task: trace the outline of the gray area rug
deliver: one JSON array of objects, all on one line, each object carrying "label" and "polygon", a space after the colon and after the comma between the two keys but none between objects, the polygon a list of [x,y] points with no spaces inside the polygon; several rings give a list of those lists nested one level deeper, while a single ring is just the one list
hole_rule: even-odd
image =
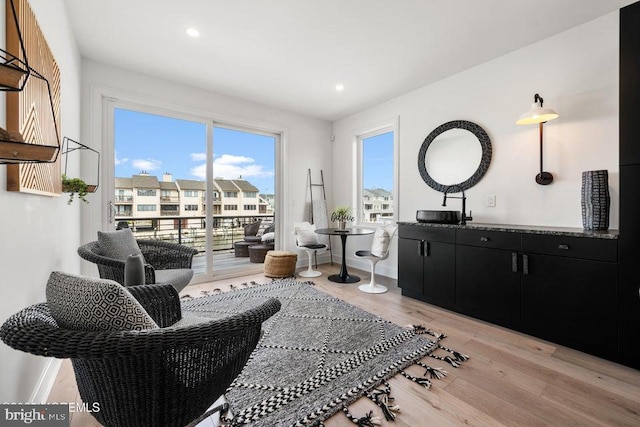
[{"label": "gray area rug", "polygon": [[[364,395],[381,407],[388,421],[398,416],[386,380],[398,373],[428,388],[432,379],[442,378],[447,373],[440,368],[431,367],[421,360],[428,356],[457,367],[468,357],[439,344],[444,336],[419,326],[403,328],[316,289],[311,282],[298,282],[289,278],[269,283],[183,302],[183,311],[190,311],[200,316],[218,318],[253,307],[272,297],[278,298],[282,304],[281,310],[263,324],[264,334],[246,366],[227,391],[226,395],[233,417],[227,421],[232,425],[277,426],[302,426],[321,425],[323,420],[340,410],[357,425],[373,425],[372,413],[355,415],[350,413],[347,406]],[[418,364],[426,369],[425,377],[415,377],[402,370],[412,364]]]}]

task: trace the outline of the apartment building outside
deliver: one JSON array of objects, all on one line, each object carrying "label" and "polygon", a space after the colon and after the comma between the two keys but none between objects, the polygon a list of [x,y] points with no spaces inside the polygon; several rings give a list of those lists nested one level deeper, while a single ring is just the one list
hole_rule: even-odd
[{"label": "apartment building outside", "polygon": [[391,221],[393,220],[394,208],[393,194],[387,190],[379,188],[373,188],[371,189],[363,189],[363,218],[365,222],[378,222]]},{"label": "apartment building outside", "polygon": [[[174,179],[171,173],[164,173],[160,179],[156,176],[143,172],[130,178],[119,177],[115,178],[115,216],[117,222],[135,222],[136,228],[173,229],[204,228],[205,220],[206,181],[183,179]],[[243,179],[230,180],[218,178],[213,180],[213,192],[212,196],[214,227],[228,219],[240,223],[240,217],[274,216],[274,211],[270,203],[261,196],[258,189],[248,181]]]}]

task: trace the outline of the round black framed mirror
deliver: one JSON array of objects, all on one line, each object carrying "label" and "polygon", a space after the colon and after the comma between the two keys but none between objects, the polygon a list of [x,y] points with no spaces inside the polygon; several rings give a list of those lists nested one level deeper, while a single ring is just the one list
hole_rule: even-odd
[{"label": "round black framed mirror", "polygon": [[492,155],[492,148],[490,138],[484,129],[473,122],[461,120],[446,122],[434,129],[423,142],[418,155],[418,167],[421,177],[429,187],[444,193],[448,187],[454,186],[458,190],[466,190],[476,184],[485,174],[489,166]]}]

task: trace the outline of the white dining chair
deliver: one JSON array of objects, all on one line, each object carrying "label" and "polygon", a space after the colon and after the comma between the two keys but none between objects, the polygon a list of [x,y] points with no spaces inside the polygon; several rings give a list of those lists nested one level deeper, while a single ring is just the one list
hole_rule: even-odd
[{"label": "white dining chair", "polygon": [[397,229],[398,228],[394,226],[379,227],[375,232],[370,250],[360,250],[355,253],[356,257],[369,261],[371,268],[371,278],[370,282],[359,286],[360,290],[366,293],[385,293],[388,289],[384,286],[376,283],[375,272],[376,264],[381,261],[386,260],[389,256],[390,242]]},{"label": "white dining chair", "polygon": [[327,245],[318,242],[318,236],[315,232],[315,225],[311,224],[308,222],[294,222],[294,234],[296,238],[296,246],[307,253],[308,257],[308,268],[298,273],[299,276],[308,278],[322,276],[321,272],[313,269],[313,256],[316,252],[327,248]]}]

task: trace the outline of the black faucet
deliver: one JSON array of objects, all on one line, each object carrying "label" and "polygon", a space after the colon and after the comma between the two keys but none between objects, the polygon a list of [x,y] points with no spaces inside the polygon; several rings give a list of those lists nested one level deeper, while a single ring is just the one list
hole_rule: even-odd
[{"label": "black faucet", "polygon": [[449,198],[460,199],[462,200],[462,208],[460,224],[465,226],[467,220],[472,221],[473,219],[471,215],[472,214],[471,210],[469,216],[466,215],[466,197],[463,189],[458,185],[452,185],[446,187],[444,192],[444,196],[442,206],[446,206],[447,198],[448,193],[452,190],[458,189],[456,192],[462,192],[462,197],[457,197],[449,196]]}]

